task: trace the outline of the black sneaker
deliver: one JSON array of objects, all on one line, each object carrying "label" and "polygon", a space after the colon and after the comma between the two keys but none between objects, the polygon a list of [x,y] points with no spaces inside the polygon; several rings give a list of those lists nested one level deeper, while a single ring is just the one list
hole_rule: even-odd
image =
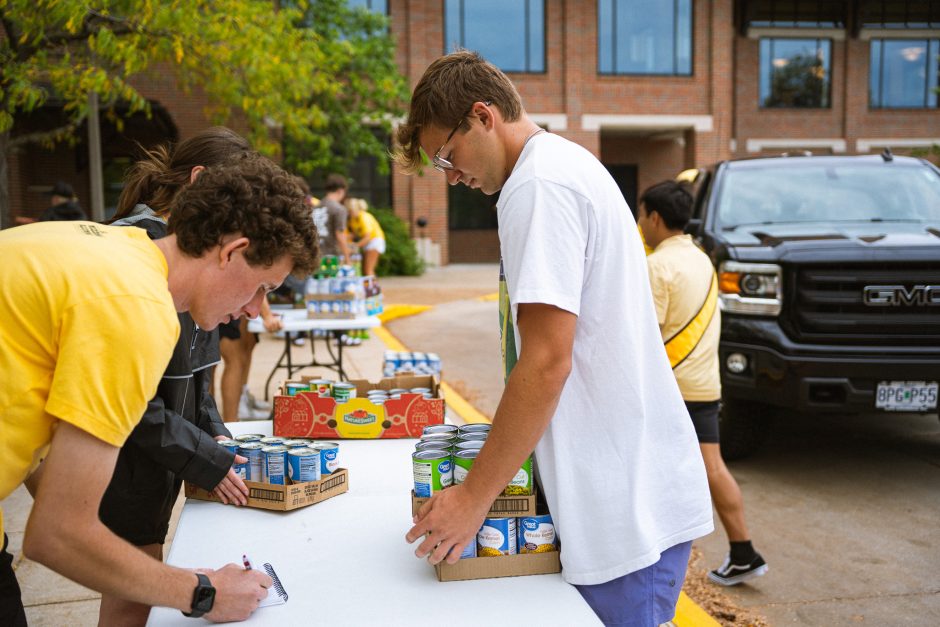
[{"label": "black sneaker", "polygon": [[708,573],[708,578],[712,581],[721,585],[729,586],[736,585],[752,578],[764,575],[768,570],[768,566],[760,554],[755,554],[754,560],[747,564],[733,564],[729,555],[721,567]]}]

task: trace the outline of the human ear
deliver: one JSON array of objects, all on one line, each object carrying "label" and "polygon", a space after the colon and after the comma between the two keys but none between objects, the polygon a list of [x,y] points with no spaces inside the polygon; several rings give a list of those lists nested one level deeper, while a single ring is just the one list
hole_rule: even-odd
[{"label": "human ear", "polygon": [[233,257],[236,252],[243,252],[250,246],[250,240],[246,237],[240,236],[222,244],[219,250],[219,256],[220,268],[224,268],[231,262]]},{"label": "human ear", "polygon": [[191,184],[195,182],[201,172],[202,172],[206,169],[205,166],[199,165],[193,167],[191,171],[190,182]]}]

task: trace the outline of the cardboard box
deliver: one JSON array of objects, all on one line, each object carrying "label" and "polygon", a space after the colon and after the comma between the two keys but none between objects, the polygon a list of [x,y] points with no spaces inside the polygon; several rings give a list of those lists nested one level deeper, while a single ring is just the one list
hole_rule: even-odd
[{"label": "cardboard box", "polygon": [[[487,513],[487,517],[518,517],[533,516],[537,514],[537,497],[533,489],[533,494],[528,496],[498,496]],[[416,497],[415,493],[412,489],[411,493],[412,505],[412,516],[416,515],[420,507],[430,499],[425,497]]]},{"label": "cardboard box", "polygon": [[[273,434],[280,436],[325,439],[354,439],[419,438],[425,426],[444,423],[445,409],[443,394],[435,375],[386,377],[375,384],[365,380],[350,380],[356,387],[358,397],[339,404],[332,398],[321,398],[314,392],[301,392],[294,396],[283,395],[283,388],[274,398]],[[366,392],[371,389],[415,388],[416,386],[430,388],[435,398],[425,399],[419,394],[403,394],[400,399],[390,399],[382,405],[377,405],[366,399]],[[304,376],[301,381],[309,381],[317,377]]]},{"label": "cardboard box", "polygon": [[[249,490],[248,507],[280,511],[289,511],[321,502],[348,491],[348,469],[338,469],[319,481],[278,485],[249,481],[244,481]],[[185,497],[201,500],[221,502],[218,498],[196,485],[185,482]]]},{"label": "cardboard box", "polygon": [[470,558],[461,559],[457,564],[450,564],[442,562],[434,566],[439,582],[453,581],[546,574],[561,573],[560,552],[554,552],[522,554],[507,556]]}]

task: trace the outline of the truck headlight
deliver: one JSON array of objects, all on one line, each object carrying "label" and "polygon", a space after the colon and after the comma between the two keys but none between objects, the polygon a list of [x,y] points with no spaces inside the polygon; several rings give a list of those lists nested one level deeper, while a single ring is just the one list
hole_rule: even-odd
[{"label": "truck headlight", "polygon": [[719,297],[722,311],[751,315],[772,316],[778,315],[782,308],[782,268],[775,264],[745,263],[733,261],[725,261],[719,265]]}]

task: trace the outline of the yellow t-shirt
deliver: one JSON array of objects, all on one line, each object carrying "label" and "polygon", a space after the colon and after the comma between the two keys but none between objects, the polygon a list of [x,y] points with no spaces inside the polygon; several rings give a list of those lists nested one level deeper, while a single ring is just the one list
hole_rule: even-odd
[{"label": "yellow t-shirt", "polygon": [[[699,311],[704,303],[712,281],[713,267],[707,255],[695,245],[690,236],[685,234],[671,237],[661,242],[647,258],[651,286],[659,324],[664,342],[683,329]],[[719,400],[721,393],[718,352],[720,333],[720,313],[717,307],[710,323],[698,344],[691,353],[674,371],[683,399],[687,401],[708,402]]]},{"label": "yellow t-shirt", "polygon": [[[104,226],[89,222],[43,222],[0,231],[0,408],[0,501],[9,495],[33,471],[46,451],[60,419],[115,447],[121,447],[144,412],[169,361],[179,334],[178,318],[168,286],[168,268],[164,256],[142,229]],[[3,529],[0,511],[0,535]]]},{"label": "yellow t-shirt", "polygon": [[385,238],[384,232],[376,218],[370,213],[366,211],[360,211],[357,217],[349,219],[347,225],[348,230],[356,241],[366,239]]}]

